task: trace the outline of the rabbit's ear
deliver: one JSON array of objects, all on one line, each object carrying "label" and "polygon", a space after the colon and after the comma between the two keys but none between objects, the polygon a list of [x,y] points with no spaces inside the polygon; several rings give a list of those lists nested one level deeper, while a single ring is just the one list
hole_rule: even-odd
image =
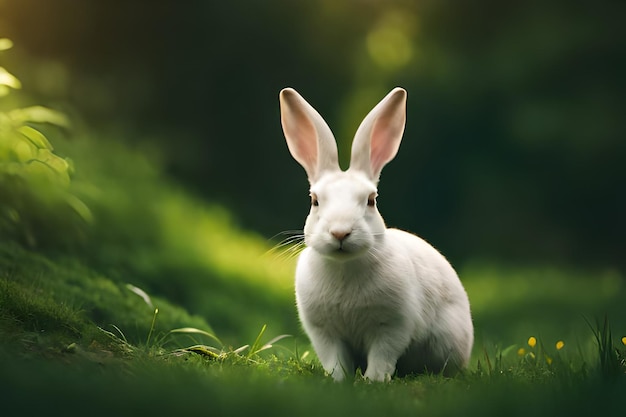
[{"label": "rabbit's ear", "polygon": [[339,170],[337,146],[333,135],[330,129],[318,112],[293,89],[285,88],[280,93],[279,98],[280,102],[281,122],[288,147],[294,159],[304,167],[312,184],[317,180],[322,172]]},{"label": "rabbit's ear", "polygon": [[407,94],[404,89],[396,87],[376,105],[364,119],[356,132],[352,148],[350,169],[365,172],[372,181],[377,182],[384,165],[394,158],[398,150],[405,127],[406,117],[406,106]]}]

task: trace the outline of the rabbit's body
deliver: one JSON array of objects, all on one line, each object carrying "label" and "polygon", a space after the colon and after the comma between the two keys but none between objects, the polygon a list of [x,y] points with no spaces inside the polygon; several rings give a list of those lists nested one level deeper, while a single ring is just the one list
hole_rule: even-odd
[{"label": "rabbit's body", "polygon": [[353,146],[352,165],[348,171],[341,171],[336,162],[336,147],[331,133],[319,115],[293,89],[281,92],[281,110],[284,131],[292,154],[306,168],[311,184],[312,207],[304,228],[306,248],[300,255],[296,271],[296,299],[300,319],[324,368],[337,380],[353,374],[358,366],[362,369],[366,378],[378,381],[386,380],[396,373],[401,375],[426,371],[451,374],[467,366],[473,342],[473,328],[467,295],[453,268],[441,254],[421,238],[397,229],[387,229],[375,203],[378,178],[382,166],[395,155],[404,126],[403,104],[407,97],[403,90],[396,88],[366,118],[357,132]]},{"label": "rabbit's body", "polygon": [[395,229],[389,229],[377,238],[377,252],[364,254],[352,260],[332,260],[322,256],[311,248],[306,248],[300,256],[296,272],[296,290],[298,311],[302,323],[324,367],[337,379],[342,379],[344,373],[350,375],[360,366],[371,379],[378,380],[394,374],[395,368],[400,375],[425,371],[453,373],[466,366],[473,342],[472,326],[467,296],[451,266],[434,248],[417,236]]}]

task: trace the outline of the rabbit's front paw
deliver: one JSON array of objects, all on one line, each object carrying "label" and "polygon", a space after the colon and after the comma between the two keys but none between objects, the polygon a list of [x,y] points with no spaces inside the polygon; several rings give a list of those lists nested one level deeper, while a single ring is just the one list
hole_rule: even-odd
[{"label": "rabbit's front paw", "polygon": [[368,366],[364,376],[367,380],[371,381],[380,382],[389,382],[392,376],[395,372],[395,365],[386,361],[372,361]]}]

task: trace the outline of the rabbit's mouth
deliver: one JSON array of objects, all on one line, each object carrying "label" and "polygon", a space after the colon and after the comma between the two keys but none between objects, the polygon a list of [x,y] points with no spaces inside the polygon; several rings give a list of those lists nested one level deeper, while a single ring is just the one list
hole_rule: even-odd
[{"label": "rabbit's mouth", "polygon": [[348,260],[353,259],[359,256],[360,252],[350,251],[349,251],[344,248],[339,248],[334,250],[333,250],[326,254],[326,256],[336,261],[346,261]]},{"label": "rabbit's mouth", "polygon": [[350,236],[344,237],[340,240],[330,236],[330,234],[310,234],[305,236],[305,243],[317,252],[327,258],[338,260],[348,260],[359,256],[368,251],[372,243],[356,231]]},{"label": "rabbit's mouth", "polygon": [[352,252],[347,250],[342,244],[341,246],[334,251],[334,253],[338,254],[339,256],[343,256],[351,254]]},{"label": "rabbit's mouth", "polygon": [[340,260],[345,260],[360,256],[360,255],[368,249],[350,242],[339,242],[339,245],[328,251],[327,255],[335,259]]}]

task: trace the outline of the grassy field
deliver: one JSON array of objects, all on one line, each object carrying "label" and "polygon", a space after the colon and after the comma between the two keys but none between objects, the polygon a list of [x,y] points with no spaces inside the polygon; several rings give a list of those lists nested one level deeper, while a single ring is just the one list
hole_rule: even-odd
[{"label": "grassy field", "polygon": [[[258,317],[243,308],[237,313],[257,327],[254,335],[244,327],[230,331],[230,344],[204,334],[221,335],[214,329],[222,327],[208,317],[192,314],[162,297],[151,296],[124,281],[112,279],[75,260],[61,259],[28,251],[15,244],[1,244],[0,251],[0,379],[3,415],[35,414],[146,415],[205,413],[209,415],[408,415],[587,415],[601,409],[604,415],[621,415],[626,382],[622,338],[626,328],[623,313],[624,290],[620,276],[608,271],[593,277],[550,269],[533,268],[499,269],[476,265],[461,269],[473,304],[477,341],[470,370],[450,380],[434,374],[393,380],[391,384],[369,384],[359,379],[346,384],[334,384],[323,372],[296,324],[277,316],[273,321],[270,316],[264,334]],[[607,313],[613,330],[612,347],[596,339],[608,335],[601,319]],[[265,344],[284,332],[292,334],[269,347]],[[290,310],[291,301],[277,297],[286,312]],[[609,351],[603,364],[600,359],[601,348]],[[232,281],[232,291],[243,283]],[[556,344],[559,340],[565,343],[559,350]]]},{"label": "grassy field", "polygon": [[[298,325],[293,298],[293,259],[269,252],[270,242],[238,228],[225,210],[192,197],[167,180],[142,154],[111,141],[55,142],[62,153],[71,154],[79,167],[67,192],[89,208],[89,214],[70,221],[64,208],[48,207],[44,213],[35,199],[24,213],[34,213],[30,224],[25,216],[10,230],[28,233],[27,240],[14,233],[0,242],[0,415],[158,415],[369,416],[412,415],[587,415],[601,411],[603,415],[623,415],[626,381],[624,360],[626,328],[624,276],[612,269],[582,270],[573,267],[500,265],[489,261],[469,263],[458,267],[472,304],[476,341],[469,370],[451,380],[437,375],[412,376],[385,384],[370,384],[360,379],[337,385],[325,376]],[[607,316],[612,332],[604,324]]]}]

